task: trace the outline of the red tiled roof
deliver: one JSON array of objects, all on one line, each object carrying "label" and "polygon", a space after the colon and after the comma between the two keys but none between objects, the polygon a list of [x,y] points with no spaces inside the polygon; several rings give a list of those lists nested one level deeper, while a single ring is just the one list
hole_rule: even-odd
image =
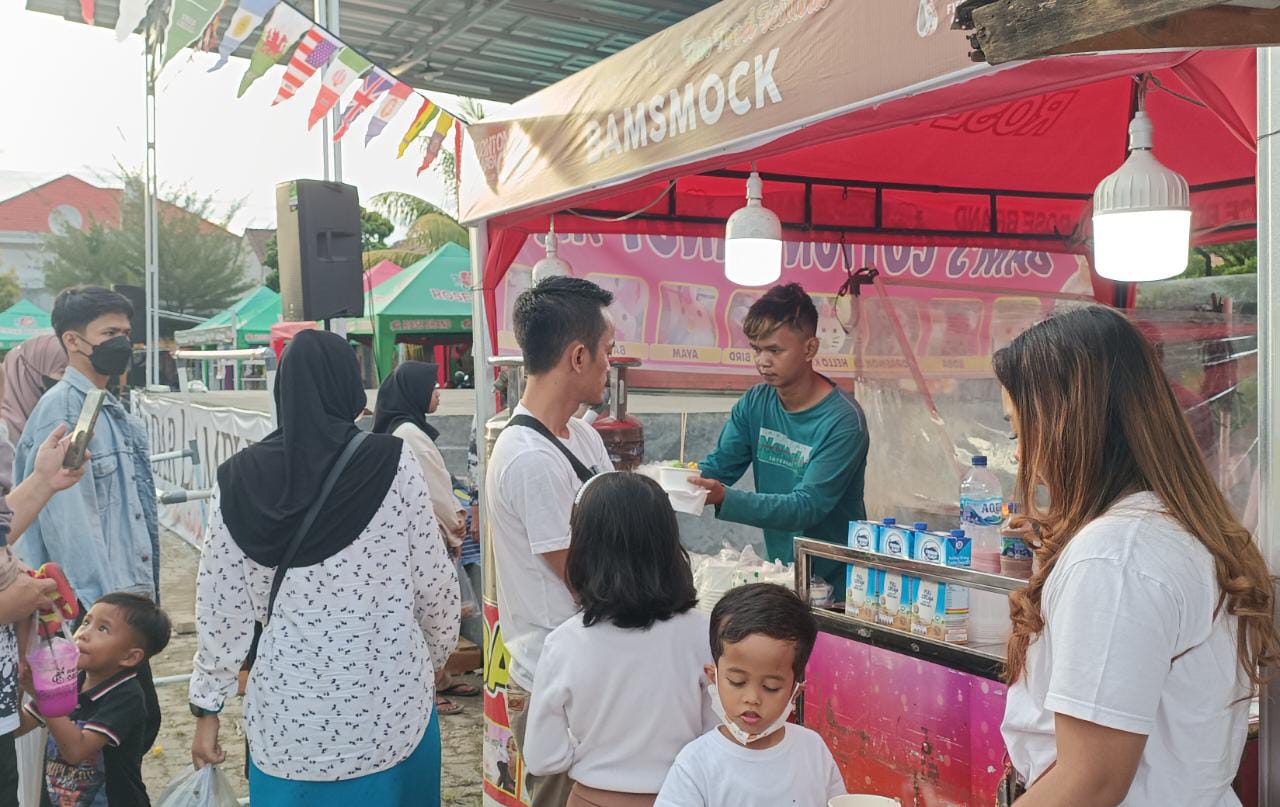
[{"label": "red tiled roof", "polygon": [[[120,223],[122,189],[98,187],[71,175],[65,175],[0,202],[0,232],[51,233],[49,219],[54,210],[62,206],[74,208],[80,215],[82,229],[87,229],[93,221],[118,227]],[[222,232],[232,235],[222,227],[201,218],[199,227],[202,232]],[[161,202],[160,208],[167,215],[177,214],[191,215],[167,202]]]},{"label": "red tiled roof", "polygon": [[54,209],[64,205],[74,208],[80,215],[84,229],[93,221],[108,222],[118,225],[120,218],[120,190],[97,187],[74,176],[64,175],[25,192],[0,202],[0,231],[43,233],[50,233],[49,218]]}]

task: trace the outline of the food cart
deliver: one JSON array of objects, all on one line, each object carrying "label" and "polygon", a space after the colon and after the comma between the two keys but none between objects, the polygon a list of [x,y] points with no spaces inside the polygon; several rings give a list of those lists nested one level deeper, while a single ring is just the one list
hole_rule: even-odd
[{"label": "food cart", "polygon": [[[726,0],[473,126],[463,165],[463,221],[472,227],[475,340],[479,356],[511,350],[506,313],[552,222],[575,274],[612,276],[617,294],[633,286],[634,337],[619,340],[645,362],[632,376],[636,387],[735,389],[750,381],[750,363],[733,343],[736,313],[752,290],[727,287],[716,275],[726,218],[743,204],[745,181],[754,170],[764,178],[763,204],[781,217],[785,242],[782,282],[801,281],[820,301],[821,367],[839,383],[854,384],[873,433],[866,500],[871,514],[954,527],[958,483],[969,454],[987,453],[1009,487],[1013,445],[1002,430],[988,356],[1023,328],[1061,307],[1093,300],[1127,307],[1134,293],[1089,271],[1089,205],[1095,185],[1125,160],[1127,127],[1144,86],[1160,161],[1189,178],[1196,244],[1252,238],[1256,222],[1256,55],[1253,49],[1175,50],[1061,57],[997,66],[971,63],[967,39],[932,2],[889,4],[873,1],[783,3]],[[1001,657],[997,651],[932,644],[822,615],[823,633],[811,665],[802,718],[826,736],[852,790],[882,792],[916,804],[989,803],[1003,774]],[[522,803],[520,767],[507,742],[501,628],[490,574],[486,580],[486,804]],[[1249,318],[1207,312],[1203,332],[1178,333],[1183,316],[1141,315],[1146,330],[1178,356],[1224,356],[1236,375],[1245,374],[1257,340]],[[1247,496],[1252,425],[1218,414],[1218,448],[1232,457],[1229,495],[1240,508]],[[981,590],[1006,592],[1013,583],[996,575],[961,581]],[[822,550],[849,562],[855,557],[801,541],[802,560]],[[493,397],[479,394],[480,421],[492,415]],[[1217,393],[1204,384],[1199,396],[1212,407]]]}]

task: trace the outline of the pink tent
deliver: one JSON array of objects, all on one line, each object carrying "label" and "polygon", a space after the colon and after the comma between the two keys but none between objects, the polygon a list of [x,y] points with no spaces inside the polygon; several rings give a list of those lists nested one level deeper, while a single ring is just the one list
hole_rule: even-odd
[{"label": "pink tent", "polygon": [[369,292],[374,288],[402,271],[402,267],[389,260],[383,260],[364,272],[364,292]]}]

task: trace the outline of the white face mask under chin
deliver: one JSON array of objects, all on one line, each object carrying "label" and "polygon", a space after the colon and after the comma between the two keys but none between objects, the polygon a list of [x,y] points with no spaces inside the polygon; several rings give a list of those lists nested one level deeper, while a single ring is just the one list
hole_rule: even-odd
[{"label": "white face mask under chin", "polygon": [[783,728],[794,711],[796,698],[801,684],[797,683],[789,699],[787,706],[775,721],[760,732],[751,733],[744,730],[740,727],[728,716],[719,694],[718,687],[713,683],[708,688],[712,709],[733,738],[739,743],[745,746],[765,738]]}]

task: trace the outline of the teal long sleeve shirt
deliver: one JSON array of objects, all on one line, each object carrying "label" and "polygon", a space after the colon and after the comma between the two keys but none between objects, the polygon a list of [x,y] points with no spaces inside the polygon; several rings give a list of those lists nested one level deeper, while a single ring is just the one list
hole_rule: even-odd
[{"label": "teal long sleeve shirt", "polygon": [[865,519],[864,486],[869,440],[864,412],[851,394],[835,386],[821,402],[801,412],[787,412],[774,388],[762,383],[748,391],[735,405],[712,454],[699,464],[702,475],[732,486],[752,467],[756,491],[749,492],[727,487],[724,501],[717,509],[718,519],[763,528],[768,559],[794,562],[793,537],[801,535],[843,545],[847,539],[849,521]]}]

